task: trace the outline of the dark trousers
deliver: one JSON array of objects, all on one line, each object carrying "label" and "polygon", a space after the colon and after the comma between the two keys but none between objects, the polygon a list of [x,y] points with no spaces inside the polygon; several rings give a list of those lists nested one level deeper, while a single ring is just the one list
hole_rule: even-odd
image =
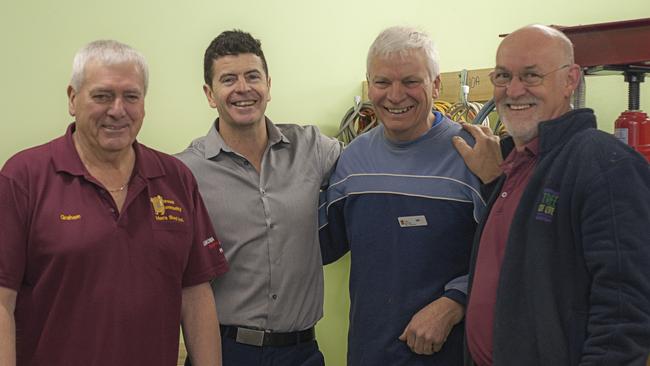
[{"label": "dark trousers", "polygon": [[[222,350],[223,366],[324,366],[324,358],[319,349],[316,340],[295,345],[282,347],[269,347],[271,346],[260,347],[237,343],[233,338],[222,337]],[[185,366],[192,366],[188,356],[185,361]]]}]

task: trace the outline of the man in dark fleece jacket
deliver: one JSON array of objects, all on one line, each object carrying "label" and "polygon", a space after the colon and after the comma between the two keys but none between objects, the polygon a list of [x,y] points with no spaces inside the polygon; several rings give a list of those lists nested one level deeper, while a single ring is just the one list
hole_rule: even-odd
[{"label": "man in dark fleece jacket", "polygon": [[502,162],[497,138],[477,126],[465,126],[477,141],[472,149],[456,137],[454,144],[469,166],[494,192],[476,233],[470,269],[470,286],[466,318],[467,365],[645,365],[650,349],[650,166],[642,156],[610,135],[596,129],[596,118],[590,109],[571,110],[570,98],[580,81],[580,67],[574,63],[572,43],[564,34],[547,26],[531,25],[513,32],[503,40],[497,52],[495,70],[491,75],[497,109],[514,142],[514,149]]}]

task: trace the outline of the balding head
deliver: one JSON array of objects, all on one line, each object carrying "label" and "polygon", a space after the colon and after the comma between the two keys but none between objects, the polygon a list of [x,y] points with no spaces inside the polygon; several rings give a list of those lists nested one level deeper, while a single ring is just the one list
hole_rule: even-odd
[{"label": "balding head", "polygon": [[562,32],[554,28],[545,25],[533,24],[519,29],[511,33],[502,40],[497,52],[497,59],[502,49],[510,47],[523,46],[523,48],[536,49],[542,49],[548,53],[552,53],[552,56],[557,57],[557,61],[563,64],[574,64],[574,54],[573,45],[569,38]]}]

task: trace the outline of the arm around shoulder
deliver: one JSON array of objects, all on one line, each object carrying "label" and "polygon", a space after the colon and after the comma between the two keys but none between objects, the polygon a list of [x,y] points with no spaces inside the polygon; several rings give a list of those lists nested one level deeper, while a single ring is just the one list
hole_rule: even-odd
[{"label": "arm around shoulder", "polygon": [[328,205],[327,192],[321,192],[320,196],[319,213],[319,241],[323,266],[336,261],[345,255],[349,250],[349,246],[346,231],[346,225],[343,213],[343,202],[338,202],[330,206]]},{"label": "arm around shoulder", "polygon": [[490,183],[499,177],[503,173],[500,165],[503,160],[502,150],[499,137],[493,134],[488,127],[475,125],[464,123],[461,127],[471,134],[475,141],[474,145],[470,146],[461,136],[453,136],[452,143],[465,162],[467,166],[481,181],[484,184]]},{"label": "arm around shoulder", "polygon": [[328,137],[324,135],[320,134],[320,142],[322,163],[323,177],[323,182],[325,186],[328,179],[333,172],[335,168],[336,163],[343,149],[343,143],[333,138]]}]

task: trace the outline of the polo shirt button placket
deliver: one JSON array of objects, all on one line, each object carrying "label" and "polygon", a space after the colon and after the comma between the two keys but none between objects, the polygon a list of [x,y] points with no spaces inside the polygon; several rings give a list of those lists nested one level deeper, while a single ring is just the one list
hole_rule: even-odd
[{"label": "polo shirt button placket", "polygon": [[113,206],[109,199],[107,197],[108,194],[106,190],[101,188],[98,191],[102,197],[106,202],[106,203],[109,207],[108,206],[108,210],[113,217],[115,218],[119,215],[117,215],[117,211]]}]

